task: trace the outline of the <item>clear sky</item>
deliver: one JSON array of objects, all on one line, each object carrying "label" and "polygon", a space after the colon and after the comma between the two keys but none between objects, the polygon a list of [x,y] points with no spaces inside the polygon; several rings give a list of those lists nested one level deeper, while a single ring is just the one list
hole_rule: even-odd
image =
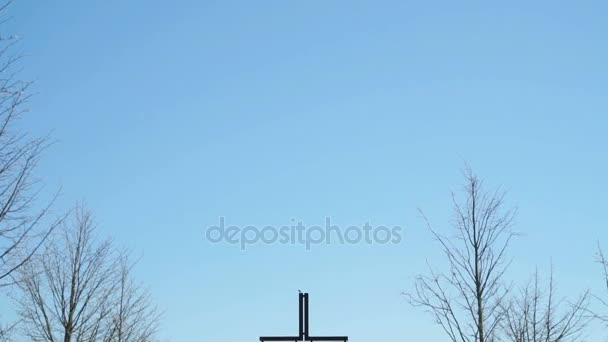
[{"label": "clear sky", "polygon": [[[165,314],[161,335],[174,341],[254,342],[259,336],[296,332],[297,288],[311,292],[311,329],[318,334],[348,334],[352,341],[441,341],[443,336],[430,317],[408,305],[400,293],[412,288],[413,275],[425,270],[425,260],[440,267],[439,251],[416,212],[421,207],[439,229],[449,229],[450,193],[461,185],[463,162],[468,161],[489,186],[503,185],[509,191],[508,201],[519,208],[515,229],[522,233],[510,249],[514,262],[508,277],[525,281],[536,265],[546,271],[552,260],[561,293],[569,295],[586,288],[601,291],[601,269],[592,261],[597,240],[607,247],[608,169],[608,3],[604,1],[508,1],[500,3],[441,1],[156,1],[152,0],[48,1],[21,0],[12,5],[8,29],[24,38],[17,48],[25,54],[22,77],[37,81],[24,125],[37,135],[52,131],[57,142],[48,152],[38,172],[50,187],[64,187],[59,209],[84,199],[97,218],[99,229],[142,256],[136,276],[148,286]],[[284,225],[294,218],[309,224],[322,224],[327,215],[338,225],[371,223],[404,226],[406,235],[399,245],[318,246],[309,251],[293,245],[256,245],[243,252],[233,245],[212,245],[204,240],[204,228],[217,223],[220,216],[235,225]],[[601,341],[607,334],[592,328],[590,341]]]}]

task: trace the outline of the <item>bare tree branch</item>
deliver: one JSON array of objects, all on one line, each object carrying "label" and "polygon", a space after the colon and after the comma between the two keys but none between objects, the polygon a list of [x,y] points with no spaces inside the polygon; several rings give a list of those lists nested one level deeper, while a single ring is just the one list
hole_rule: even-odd
[{"label": "bare tree branch", "polygon": [[[45,220],[55,199],[41,205],[37,198],[40,190],[34,175],[37,164],[48,143],[47,138],[33,138],[15,127],[20,117],[25,111],[24,106],[29,98],[29,90],[31,83],[17,79],[18,65],[21,55],[10,54],[17,40],[14,36],[0,35],[0,287],[12,284],[11,275],[32,257],[59,222],[59,219],[49,223]],[[0,5],[0,13],[4,13],[10,1]]]},{"label": "bare tree branch", "polygon": [[133,281],[131,275],[131,271],[134,265],[129,260],[127,256],[123,255],[120,259],[120,267],[118,277],[119,282],[118,289],[115,293],[112,299],[111,304],[114,308],[109,316],[110,320],[109,326],[103,338],[104,342],[136,342],[152,341],[157,331],[160,315],[157,309],[153,304],[149,293],[144,289]]},{"label": "bare tree branch", "polygon": [[449,270],[439,273],[429,266],[429,274],[417,276],[415,284],[415,292],[407,295],[412,305],[427,309],[453,342],[489,342],[496,341],[500,332],[500,325],[504,317],[502,306],[509,289],[503,282],[503,275],[509,264],[506,254],[509,243],[514,235],[510,230],[515,211],[504,208],[504,194],[500,190],[493,192],[486,192],[481,181],[467,167],[463,201],[459,201],[453,193],[454,220],[453,225],[457,234],[452,238],[442,235],[432,227],[428,219],[423,215],[425,221],[434,238],[438,242],[449,265]]},{"label": "bare tree branch", "polygon": [[147,292],[134,284],[130,277],[131,266],[126,255],[116,253],[110,240],[96,241],[94,234],[95,229],[90,213],[79,207],[74,213],[70,222],[62,225],[59,238],[48,241],[44,252],[41,256],[33,259],[20,270],[21,280],[18,284],[22,294],[17,298],[25,335],[33,341],[66,342],[78,341],[129,342],[151,341],[155,334],[158,321],[158,315]]},{"label": "bare tree branch", "polygon": [[[604,298],[607,296],[598,295],[594,294],[593,298],[599,303],[603,310],[599,311],[592,310],[588,310],[588,313],[592,315],[596,319],[603,323],[604,325],[608,326],[608,300]],[[598,242],[596,257],[596,262],[598,262],[602,268],[603,284],[605,290],[608,294],[608,260],[601,247]]]},{"label": "bare tree branch", "polygon": [[522,289],[519,294],[509,301],[505,307],[505,319],[502,326],[506,335],[505,340],[509,342],[572,342],[583,341],[583,332],[590,322],[590,318],[587,314],[589,301],[589,291],[584,291],[574,302],[568,302],[564,299],[556,300],[556,289],[552,267],[547,286],[541,283],[537,269],[533,276],[533,280]]}]

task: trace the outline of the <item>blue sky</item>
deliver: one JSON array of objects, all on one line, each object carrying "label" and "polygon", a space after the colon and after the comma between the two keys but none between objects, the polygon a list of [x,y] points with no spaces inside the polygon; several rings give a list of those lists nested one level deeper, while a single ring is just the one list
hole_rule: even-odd
[{"label": "blue sky", "polygon": [[[449,229],[450,191],[459,189],[465,160],[492,186],[505,186],[509,203],[519,208],[515,229],[522,233],[510,250],[514,261],[509,276],[516,281],[527,279],[536,265],[546,270],[552,261],[560,289],[566,296],[586,288],[601,291],[601,271],[592,259],[597,240],[608,246],[605,215],[607,207],[608,53],[607,2],[510,1],[505,3],[430,1],[152,1],[19,1],[11,6],[8,29],[24,38],[17,48],[26,55],[22,77],[37,81],[23,126],[37,135],[52,131],[56,141],[38,171],[50,188],[63,186],[58,211],[83,199],[94,212],[101,230],[142,256],[137,275],[150,289],[166,313],[161,335],[174,341],[256,341],[259,335],[287,334],[296,329],[297,288],[311,292],[312,329],[318,334],[348,334],[352,341],[440,341],[443,336],[430,318],[407,304],[399,293],[411,289],[413,275],[425,270],[425,260],[441,267],[439,253],[416,211],[421,207],[439,230]],[[219,215],[235,225],[284,225],[293,217],[308,224],[321,224],[328,215],[339,225],[372,223],[404,226],[406,236],[400,245],[319,246],[308,252],[300,246],[254,246],[243,252],[231,245],[211,245],[204,240],[204,228],[217,223]],[[600,341],[606,334],[592,328],[590,341]]]}]

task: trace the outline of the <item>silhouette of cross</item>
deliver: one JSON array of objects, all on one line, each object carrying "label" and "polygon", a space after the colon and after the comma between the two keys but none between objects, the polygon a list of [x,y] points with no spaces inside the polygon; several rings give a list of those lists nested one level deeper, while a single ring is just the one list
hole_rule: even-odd
[{"label": "silhouette of cross", "polygon": [[299,293],[299,336],[262,336],[258,339],[262,342],[290,342],[307,341],[312,342],[337,341],[348,342],[348,336],[309,336],[309,318],[308,293]]}]

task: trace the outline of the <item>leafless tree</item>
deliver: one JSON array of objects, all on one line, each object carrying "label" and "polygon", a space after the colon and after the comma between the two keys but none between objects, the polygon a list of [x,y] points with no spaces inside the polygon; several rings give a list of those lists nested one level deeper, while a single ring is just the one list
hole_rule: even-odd
[{"label": "leafless tree", "polygon": [[147,291],[133,281],[131,273],[133,265],[124,254],[120,260],[120,267],[118,275],[118,288],[114,293],[111,302],[112,309],[109,316],[109,327],[104,335],[103,342],[146,342],[154,340],[157,330],[160,317],[160,314],[156,307],[153,303],[150,295]]},{"label": "leafless tree", "polygon": [[503,275],[509,264],[506,254],[507,248],[512,237],[511,227],[514,214],[514,210],[504,208],[504,193],[499,189],[490,193],[485,190],[481,180],[467,168],[463,200],[459,201],[456,195],[452,195],[454,214],[453,226],[456,236],[450,237],[441,234],[434,229],[426,218],[427,225],[442,249],[449,266],[448,270],[442,272],[436,271],[429,265],[429,274],[417,276],[414,293],[408,294],[411,304],[428,310],[453,342],[495,342],[500,332],[500,325],[504,315],[501,307],[509,288],[503,283]]},{"label": "leafless tree", "polygon": [[31,260],[20,270],[21,280],[18,284],[21,290],[17,300],[23,322],[23,332],[33,341],[65,342],[82,341],[92,342],[101,341],[107,342],[118,341],[150,341],[149,337],[153,336],[156,321],[147,321],[153,317],[146,314],[154,310],[147,295],[131,282],[129,276],[130,267],[126,258],[115,252],[110,240],[96,240],[94,234],[94,225],[90,214],[82,208],[74,212],[72,220],[61,226],[59,237],[49,240],[42,255]]},{"label": "leafless tree", "polygon": [[[592,296],[598,301],[602,309],[591,311],[590,309],[589,313],[595,318],[606,325],[608,325],[608,307],[608,302],[605,298],[605,296],[599,295]],[[608,292],[608,260],[605,255],[599,243],[596,256],[596,261],[601,265],[603,274],[604,289]]]},{"label": "leafless tree", "polygon": [[534,274],[532,281],[522,289],[520,293],[505,306],[505,318],[503,325],[506,336],[505,340],[509,342],[570,342],[583,341],[583,332],[590,322],[590,318],[588,314],[589,292],[585,291],[573,302],[569,302],[564,299],[557,299],[554,278],[552,269],[546,286],[539,279],[538,269]]},{"label": "leafless tree", "polygon": [[63,225],[58,238],[49,241],[43,254],[38,258],[33,259],[22,267],[20,287],[23,292],[19,302],[20,314],[24,322],[26,335],[34,341],[70,341],[88,340],[102,329],[101,325],[109,310],[107,299],[114,289],[112,274],[116,265],[109,263],[111,256],[110,241],[95,242],[93,236],[93,227],[90,215],[82,210],[76,210],[72,221]]},{"label": "leafless tree", "polygon": [[[31,84],[17,79],[18,63],[21,56],[12,52],[12,48],[17,41],[16,37],[0,34],[0,286],[11,284],[11,274],[31,258],[59,222],[45,222],[52,200],[42,204],[38,198],[40,191],[33,173],[43,151],[48,144],[45,138],[33,138],[15,126],[24,110],[24,104],[29,99],[28,90]],[[5,3],[0,9],[0,17],[4,14],[9,3]]]}]

